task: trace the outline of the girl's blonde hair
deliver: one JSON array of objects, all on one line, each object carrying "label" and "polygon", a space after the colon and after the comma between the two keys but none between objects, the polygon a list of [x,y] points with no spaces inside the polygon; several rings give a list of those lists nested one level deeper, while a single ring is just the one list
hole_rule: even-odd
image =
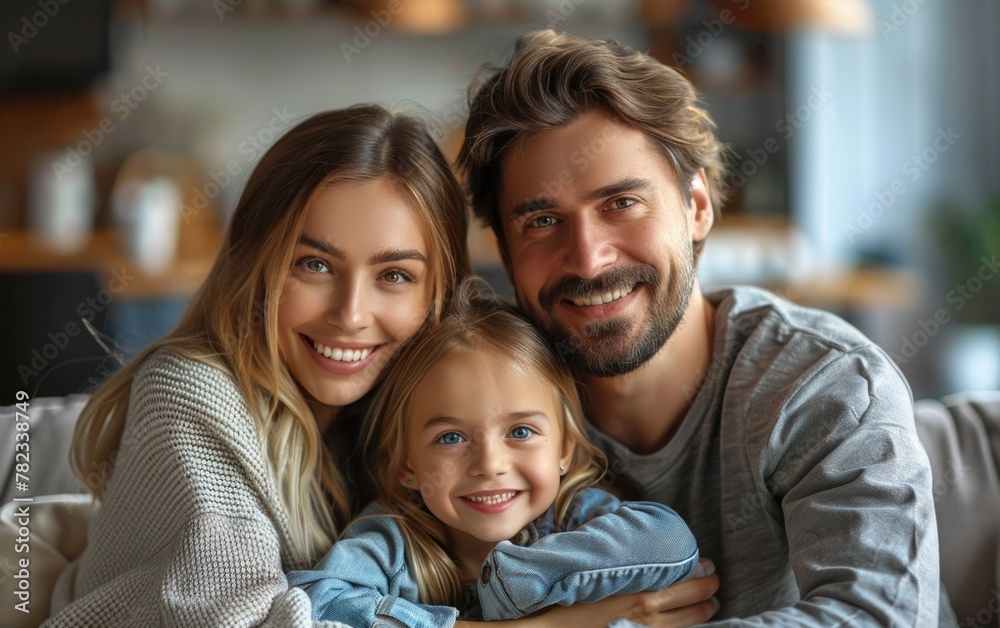
[{"label": "girl's blonde hair", "polygon": [[294,564],[310,564],[329,549],[339,528],[351,518],[352,500],[344,479],[324,444],[313,414],[280,356],[277,329],[278,305],[309,203],[318,190],[335,183],[388,179],[408,198],[423,223],[428,241],[434,294],[428,320],[437,321],[460,276],[470,273],[466,244],[467,208],[464,195],[439,149],[421,122],[407,115],[394,114],[378,106],[367,105],[318,114],[298,124],[268,150],[250,176],[230,222],[219,257],[176,329],[167,337],[151,344],[98,388],[83,411],[75,431],[70,460],[75,474],[101,500],[109,474],[93,472],[111,468],[122,438],[134,376],[146,357],[161,347],[228,372],[246,400],[265,458],[271,462],[283,504],[288,513]]},{"label": "girl's blonde hair", "polygon": [[419,336],[401,351],[370,406],[362,433],[364,461],[375,498],[397,519],[407,541],[408,555],[418,585],[421,603],[460,606],[462,598],[457,566],[450,556],[444,525],[428,511],[417,491],[405,488],[399,483],[398,471],[405,466],[407,455],[407,429],[411,412],[410,401],[415,390],[434,366],[455,356],[487,352],[504,360],[509,368],[534,379],[542,377],[556,388],[562,407],[564,436],[568,433],[576,439],[576,447],[562,479],[554,504],[556,521],[561,525],[576,492],[596,483],[604,473],[605,457],[586,437],[576,384],[564,359],[555,352],[538,330],[512,307],[503,304],[494,298],[479,296],[474,281],[465,281],[458,289],[454,300],[439,325]]}]

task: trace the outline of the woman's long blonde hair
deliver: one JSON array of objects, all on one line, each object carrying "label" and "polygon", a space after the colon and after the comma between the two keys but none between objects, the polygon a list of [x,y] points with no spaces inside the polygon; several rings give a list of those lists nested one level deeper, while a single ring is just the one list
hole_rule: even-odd
[{"label": "woman's long blonde hair", "polygon": [[421,122],[407,115],[393,114],[378,106],[367,105],[318,114],[298,124],[268,150],[250,176],[229,225],[219,257],[176,329],[167,337],[151,344],[98,388],[83,411],[75,431],[70,461],[75,474],[101,500],[110,473],[94,473],[112,468],[123,433],[134,375],[149,354],[162,347],[228,372],[246,400],[264,455],[271,461],[280,495],[288,514],[294,563],[310,563],[329,549],[339,528],[351,518],[352,499],[303,396],[279,355],[276,311],[309,203],[316,191],[332,183],[386,178],[398,186],[420,216],[428,239],[434,295],[428,320],[437,321],[459,278],[470,272],[466,245],[467,209],[464,195],[439,149]]},{"label": "woman's long blonde hair", "polygon": [[462,597],[457,567],[448,550],[448,542],[444,525],[428,511],[417,491],[405,488],[398,481],[398,471],[405,466],[407,434],[413,392],[432,368],[440,362],[461,355],[486,352],[499,357],[511,368],[534,379],[542,378],[553,386],[559,395],[563,412],[563,432],[576,438],[576,447],[561,482],[554,504],[556,520],[561,526],[571,501],[577,492],[597,482],[604,473],[605,457],[586,437],[576,384],[564,359],[554,351],[537,329],[514,309],[490,297],[478,296],[474,281],[466,281],[460,286],[441,323],[418,337],[401,352],[377,393],[365,421],[362,439],[365,465],[376,499],[398,520],[407,542],[408,557],[418,585],[421,604],[460,606]]}]

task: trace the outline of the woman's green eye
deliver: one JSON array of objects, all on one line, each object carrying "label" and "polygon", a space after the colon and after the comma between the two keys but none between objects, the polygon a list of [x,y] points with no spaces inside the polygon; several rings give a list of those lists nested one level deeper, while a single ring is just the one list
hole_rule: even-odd
[{"label": "woman's green eye", "polygon": [[327,269],[326,265],[323,261],[316,258],[310,258],[302,262],[302,266],[308,271],[318,273],[323,272]]}]

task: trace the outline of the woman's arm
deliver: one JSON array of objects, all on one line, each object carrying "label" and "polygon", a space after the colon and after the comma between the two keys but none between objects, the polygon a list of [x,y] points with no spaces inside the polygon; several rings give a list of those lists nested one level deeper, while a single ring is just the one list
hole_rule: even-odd
[{"label": "woman's arm", "polygon": [[152,355],[135,376],[123,440],[111,461],[110,474],[106,495],[89,527],[88,548],[60,577],[61,598],[53,603],[54,610],[62,609],[49,621],[51,626],[101,625],[105,626],[170,625],[257,625],[276,616],[292,619],[281,623],[287,626],[311,626],[311,613],[306,596],[290,594],[282,566],[303,563],[293,550],[287,531],[287,520],[270,467],[259,450],[253,425],[241,394],[221,370],[163,351]]}]

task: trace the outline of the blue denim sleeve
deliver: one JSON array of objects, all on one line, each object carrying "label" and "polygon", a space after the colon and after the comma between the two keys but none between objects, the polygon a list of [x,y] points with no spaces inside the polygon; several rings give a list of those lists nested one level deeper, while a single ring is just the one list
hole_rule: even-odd
[{"label": "blue denim sleeve", "polygon": [[517,618],[553,604],[569,605],[578,602],[594,602],[613,595],[660,589],[687,577],[697,564],[698,552],[694,536],[679,515],[666,506],[651,502],[618,502],[614,497],[595,494],[604,492],[588,488],[570,508],[570,530],[548,534],[523,547],[504,540],[488,555],[477,584],[484,619],[488,621]]},{"label": "blue denim sleeve", "polygon": [[452,627],[458,615],[457,608],[419,604],[417,586],[406,563],[405,540],[396,522],[390,516],[370,516],[380,510],[369,506],[313,570],[293,571],[287,574],[289,586],[302,588],[311,599],[313,620],[338,621],[359,628],[374,628],[406,626],[421,628]]}]

